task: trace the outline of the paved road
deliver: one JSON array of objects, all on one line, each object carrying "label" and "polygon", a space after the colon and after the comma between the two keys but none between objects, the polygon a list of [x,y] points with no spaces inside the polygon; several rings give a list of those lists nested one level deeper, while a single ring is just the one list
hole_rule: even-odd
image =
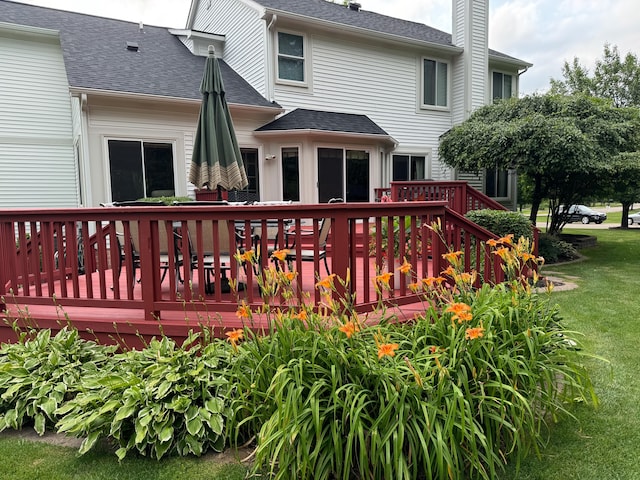
[{"label": "paved road", "polygon": [[[579,222],[569,223],[565,225],[564,229],[570,229],[574,228],[581,229],[603,229],[620,228],[620,223],[607,223],[597,224],[592,222],[586,225]],[[614,207],[594,208],[594,210],[601,211],[608,214],[612,212],[618,212],[622,211],[622,206],[616,206]],[[542,221],[538,221],[535,226],[544,231],[546,228],[546,214],[543,215],[538,215],[538,219],[545,219]],[[640,229],[640,225],[634,224],[635,225],[628,227],[632,229]]]}]

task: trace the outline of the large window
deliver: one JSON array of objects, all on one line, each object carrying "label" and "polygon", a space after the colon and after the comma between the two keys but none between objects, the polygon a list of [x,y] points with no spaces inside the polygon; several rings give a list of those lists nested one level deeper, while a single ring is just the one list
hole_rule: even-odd
[{"label": "large window", "polygon": [[277,60],[278,72],[278,79],[281,80],[297,82],[305,82],[305,57],[304,36],[282,32],[278,32],[278,56]]},{"label": "large window", "polygon": [[299,155],[297,146],[292,148],[283,148],[281,152],[282,170],[283,196],[282,200],[289,201],[300,201],[299,160]]},{"label": "large window", "polygon": [[492,79],[492,99],[505,99],[513,97],[513,77],[514,76],[498,72],[493,72]]},{"label": "large window", "polygon": [[440,107],[448,107],[448,63],[430,59],[423,59],[422,80],[423,80],[422,103],[425,106]]},{"label": "large window", "polygon": [[393,172],[392,177],[393,181],[422,180],[426,178],[426,157],[423,155],[393,155]]},{"label": "large window", "polygon": [[121,140],[109,140],[108,144],[112,201],[126,201],[155,196],[170,196],[175,194],[175,186],[173,156],[173,148],[171,144],[139,141]]}]

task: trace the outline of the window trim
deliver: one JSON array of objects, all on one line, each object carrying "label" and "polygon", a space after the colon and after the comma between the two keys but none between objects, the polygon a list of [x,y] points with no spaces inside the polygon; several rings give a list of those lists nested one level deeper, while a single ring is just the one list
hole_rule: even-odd
[{"label": "window trim", "polygon": [[[275,33],[275,54],[274,58],[275,66],[275,82],[278,84],[302,87],[308,86],[309,68],[308,69],[309,61],[308,37],[306,33],[283,29],[278,29]],[[279,37],[279,33],[283,33],[302,37],[303,43],[303,55],[301,58],[303,62],[303,81],[301,81],[286,79],[280,77],[279,58],[280,58]],[[285,56],[288,58],[297,58],[299,57]]]},{"label": "window trim", "polygon": [[[451,62],[442,58],[424,56],[420,58],[419,69],[419,96],[420,108],[426,110],[430,110],[449,111],[451,107]],[[424,93],[425,89],[425,83],[426,79],[424,73],[424,67],[425,61],[431,61],[436,62],[436,65],[445,63],[447,76],[446,83],[446,106],[433,105],[425,103]],[[437,76],[437,70],[436,72],[436,78]]]}]

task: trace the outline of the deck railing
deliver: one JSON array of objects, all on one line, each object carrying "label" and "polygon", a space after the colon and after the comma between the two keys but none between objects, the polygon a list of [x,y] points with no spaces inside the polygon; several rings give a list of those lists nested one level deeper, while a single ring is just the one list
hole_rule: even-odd
[{"label": "deck railing", "polygon": [[[358,312],[369,311],[380,302],[398,305],[420,302],[421,297],[410,289],[410,284],[428,276],[436,276],[447,267],[442,255],[449,248],[465,251],[466,268],[480,270],[485,281],[502,281],[502,271],[494,256],[486,250],[485,242],[494,235],[448,209],[446,201],[366,203],[265,206],[194,206],[89,208],[52,210],[0,210],[0,248],[2,264],[0,275],[0,309],[4,310],[10,304],[22,307],[59,305],[87,313],[94,309],[112,309],[114,319],[120,311],[147,322],[162,322],[164,318],[188,318],[186,311],[219,315],[237,311],[240,301],[255,308],[267,302],[274,306],[307,303],[319,309],[325,297],[313,286],[326,274],[321,252],[326,252],[331,272],[348,281],[343,289],[355,295],[353,307]],[[233,254],[223,266],[219,236],[214,234],[213,261],[205,267],[204,231],[218,232],[224,224],[235,226],[228,230],[229,240],[239,252],[255,249],[258,265],[243,265]],[[277,266],[284,271],[299,272],[293,281],[295,298],[289,299],[279,295],[265,296],[259,285],[262,270]],[[374,281],[377,274],[395,269],[394,257],[411,263],[412,274],[393,273],[400,281],[387,290]],[[287,249],[296,259],[287,263],[273,260],[272,252],[276,249]],[[209,289],[210,285],[224,285],[224,276],[229,276],[232,285],[243,285],[234,293],[225,293],[222,288]],[[320,230],[324,219],[330,219],[331,227],[327,245],[320,245]],[[446,244],[428,227],[439,220]],[[385,233],[394,232],[392,242]],[[310,251],[314,260],[306,262]]]}]

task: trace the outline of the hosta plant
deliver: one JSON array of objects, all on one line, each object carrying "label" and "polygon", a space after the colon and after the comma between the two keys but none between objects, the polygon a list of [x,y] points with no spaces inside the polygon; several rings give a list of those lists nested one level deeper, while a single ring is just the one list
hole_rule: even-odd
[{"label": "hosta plant", "polygon": [[141,351],[133,350],[113,356],[114,369],[104,374],[98,372],[83,379],[83,390],[76,398],[59,408],[55,414],[63,416],[57,425],[59,431],[85,438],[80,449],[80,454],[89,451],[101,437],[109,437],[117,446],[116,455],[121,459],[132,451],[159,459],[168,454],[200,455],[209,450],[222,451],[224,444],[226,378],[221,372],[226,368],[229,347],[220,341],[202,342],[198,334],[192,333],[181,347],[169,338],[154,339]]},{"label": "hosta plant", "polygon": [[52,427],[58,419],[56,412],[57,408],[78,393],[79,383],[82,378],[104,370],[115,348],[99,345],[92,341],[83,340],[76,329],[64,327],[53,337],[47,328],[37,332],[25,331],[19,332],[19,341],[12,344],[3,344],[0,348],[0,431],[7,429],[20,429],[27,424],[31,424],[41,436],[48,427]]}]

